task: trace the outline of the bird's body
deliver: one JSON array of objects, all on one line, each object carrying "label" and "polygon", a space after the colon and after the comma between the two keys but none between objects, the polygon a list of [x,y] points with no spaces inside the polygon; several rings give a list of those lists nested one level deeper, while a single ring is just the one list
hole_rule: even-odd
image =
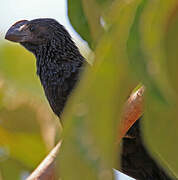
[{"label": "bird's body", "polygon": [[[64,27],[56,21],[52,19],[45,18],[43,19],[36,19],[31,21],[23,20],[16,23],[9,29],[6,35],[6,39],[14,42],[18,42],[35,55],[36,59],[37,69],[37,73],[40,79],[45,92],[47,98],[52,109],[56,115],[60,116],[62,112],[66,102],[69,96],[74,88],[80,77],[79,77],[85,63],[85,59],[83,58],[74,42],[72,41],[71,37]],[[123,149],[121,161],[121,167],[122,171],[128,175],[136,178],[140,180],[171,180],[164,172],[156,163],[147,152],[143,144],[142,139],[140,135],[140,131],[134,131],[134,125],[128,133],[131,133],[133,129],[133,131],[139,133],[135,135],[134,134],[134,138],[128,139],[123,139]]]},{"label": "bird's body", "polygon": [[124,173],[138,180],[172,180],[154,159],[150,154],[147,149],[144,143],[140,126],[140,119],[139,118],[129,130],[127,133],[127,135],[123,140],[122,150],[121,159],[121,168],[123,172]]}]

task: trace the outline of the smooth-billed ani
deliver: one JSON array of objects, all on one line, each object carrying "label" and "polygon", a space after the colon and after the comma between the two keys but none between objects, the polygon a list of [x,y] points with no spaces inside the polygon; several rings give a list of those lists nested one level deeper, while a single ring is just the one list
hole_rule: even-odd
[{"label": "smooth-billed ani", "polygon": [[60,116],[62,112],[68,97],[75,85],[79,78],[78,76],[83,66],[85,61],[83,57],[80,53],[77,47],[72,40],[71,37],[64,27],[55,20],[46,18],[44,19],[37,19],[29,21],[25,20],[20,21],[14,24],[8,31],[6,35],[6,39],[14,42],[18,42],[28,50],[34,54],[36,58],[37,74],[39,77],[47,98],[52,109],[57,116]]}]

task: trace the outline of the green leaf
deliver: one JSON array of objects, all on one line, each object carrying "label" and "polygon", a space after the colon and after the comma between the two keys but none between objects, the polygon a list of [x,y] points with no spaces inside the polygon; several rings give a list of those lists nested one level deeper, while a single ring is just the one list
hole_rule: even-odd
[{"label": "green leaf", "polygon": [[118,0],[111,10],[115,16],[113,17],[119,21],[114,21],[110,30],[106,33],[103,36],[100,40],[95,52],[95,62],[91,69],[89,66],[82,79],[73,96],[71,98],[64,113],[63,120],[64,118],[64,131],[63,136],[64,140],[61,149],[59,160],[60,166],[60,170],[62,178],[67,180],[74,179],[104,179],[108,180],[112,179],[112,168],[117,166],[118,162],[118,146],[116,142],[117,141],[118,127],[120,122],[122,109],[130,91],[130,86],[134,84],[134,79],[130,72],[130,68],[127,57],[126,50],[126,44],[129,34],[129,30],[133,21],[136,10],[140,0],[130,2],[129,4],[125,1]]},{"label": "green leaf", "polygon": [[4,79],[11,85],[15,87],[19,90],[28,92],[34,95],[36,94],[37,95],[42,97],[41,95],[42,89],[40,83],[36,74],[36,64],[35,66],[36,61],[33,55],[30,53],[26,51],[22,47],[15,45],[11,45],[1,44],[0,49],[0,60],[1,58],[0,65],[0,76]]},{"label": "green leaf", "polygon": [[[136,75],[146,87],[145,112],[143,122],[143,135],[145,139],[145,142],[153,156],[158,160],[161,165],[165,167],[165,170],[174,176],[176,176],[178,172],[177,165],[178,160],[177,158],[177,149],[178,147],[176,143],[178,136],[177,132],[174,127],[178,126],[177,121],[178,115],[176,109],[178,103],[176,94],[170,83],[170,76],[167,69],[172,63],[171,58],[166,57],[165,50],[165,40],[164,38],[167,34],[167,26],[170,14],[174,9],[176,5],[176,1],[149,1],[143,0],[139,8],[138,8],[128,41],[128,52],[129,58]],[[169,51],[173,52],[171,48],[176,45],[169,44]],[[174,78],[174,85],[178,82]],[[177,73],[175,69],[174,74],[175,77]],[[168,70],[172,71],[173,67]],[[178,34],[174,34],[175,38]],[[170,43],[170,37],[168,37]]]},{"label": "green leaf", "polygon": [[[13,180],[11,179],[16,180],[23,179],[29,175],[29,171],[28,168],[17,160],[8,157],[7,159],[1,159],[0,164],[0,172],[2,179],[9,180]],[[0,148],[1,152],[5,150],[2,147],[1,146]]]},{"label": "green leaf", "polygon": [[1,138],[0,143],[1,148],[5,148],[9,154],[8,156],[17,160],[29,168],[33,168],[37,166],[42,159],[43,159],[46,154],[46,149],[41,137],[36,133],[12,133],[7,130],[6,129],[1,127],[0,130],[0,134]]},{"label": "green leaf", "polygon": [[106,3],[110,3],[114,0],[96,0],[96,2],[102,4]]},{"label": "green leaf", "polygon": [[[177,78],[171,81],[172,72],[177,73],[172,65],[177,66],[178,64],[173,64],[174,60],[171,58],[170,53],[173,52],[171,48],[173,48],[177,34],[178,33],[172,34],[172,29],[175,33],[176,27],[174,22],[169,24],[171,14],[174,16],[175,9],[177,2],[173,0],[169,1],[148,2],[147,7],[144,12],[142,17],[142,21],[148,20],[141,28],[142,32],[143,44],[143,48],[146,54],[149,59],[149,63],[153,72],[152,75],[163,93],[167,103],[163,103],[155,96],[153,96],[153,91],[148,90],[146,100],[146,109],[144,125],[146,142],[147,142],[153,152],[155,157],[160,160],[160,163],[166,167],[168,171],[176,177],[178,173],[177,158],[177,152],[178,146],[176,142],[178,137],[178,133],[175,128],[178,124],[177,118],[178,116],[176,108],[178,104],[177,93],[175,93],[175,89],[171,88],[177,86]],[[164,36],[167,36],[169,43],[165,41]],[[168,56],[166,55],[166,51],[168,52]],[[167,49],[164,49],[166,45]],[[168,29],[170,30],[168,34]],[[175,16],[176,21],[177,17]]]},{"label": "green leaf", "polygon": [[77,0],[73,1],[74,0],[68,0],[68,13],[69,19],[73,27],[80,35],[84,40],[88,42],[89,46],[91,47],[93,46],[92,37],[91,37],[89,25],[83,9],[82,2],[81,0]]}]

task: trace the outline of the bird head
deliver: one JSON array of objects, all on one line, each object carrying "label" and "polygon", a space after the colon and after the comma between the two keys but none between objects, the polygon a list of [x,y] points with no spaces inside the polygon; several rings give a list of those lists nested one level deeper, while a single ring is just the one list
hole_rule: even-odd
[{"label": "bird head", "polygon": [[58,41],[57,43],[59,44],[63,42],[63,40],[64,42],[66,37],[70,38],[70,36],[69,34],[62,25],[55,20],[54,19],[46,18],[42,18],[38,19],[35,19],[30,21],[26,20],[22,20],[17,22],[10,27],[5,36],[5,40],[6,39],[10,41],[19,43],[29,50],[33,52],[33,50],[38,48],[40,46],[45,45],[52,41],[53,40]]}]

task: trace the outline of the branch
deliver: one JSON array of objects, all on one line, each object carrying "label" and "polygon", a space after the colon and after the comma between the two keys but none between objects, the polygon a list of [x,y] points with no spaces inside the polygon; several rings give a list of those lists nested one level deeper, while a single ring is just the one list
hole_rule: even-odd
[{"label": "branch", "polygon": [[[121,125],[122,125],[119,129],[119,136],[118,141],[119,143],[121,139],[132,125],[136,122],[136,120],[140,118],[143,113],[143,96],[145,89],[143,86],[142,87],[138,89],[135,93],[131,94],[131,95],[125,105],[124,110],[123,117],[121,121]],[[59,151],[61,145],[61,141],[60,141],[49,154],[42,162],[34,171],[26,180],[54,180],[55,178],[55,172],[54,174],[55,168],[55,163],[56,157]]]},{"label": "branch", "polygon": [[136,92],[132,93],[126,103],[126,104],[124,108],[123,115],[121,121],[121,127],[119,127],[119,137],[118,139],[120,143],[121,138],[124,137],[127,132],[136,121],[142,116],[143,112],[143,97],[145,89],[144,85],[143,87],[142,85]]},{"label": "branch", "polygon": [[41,163],[33,172],[26,180],[54,180],[55,178],[55,172],[54,174],[55,168],[55,161],[61,145],[61,140],[53,149],[48,155]]}]

